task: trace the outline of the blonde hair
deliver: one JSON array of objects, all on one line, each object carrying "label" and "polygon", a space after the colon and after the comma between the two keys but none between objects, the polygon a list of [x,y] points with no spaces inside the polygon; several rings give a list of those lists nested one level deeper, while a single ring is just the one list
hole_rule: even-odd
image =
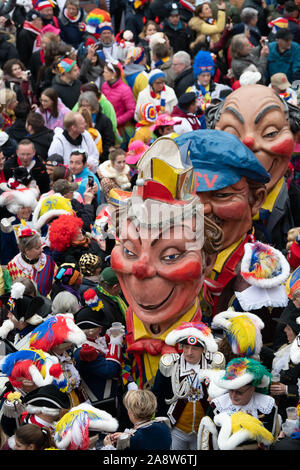
[{"label": "blonde hair", "polygon": [[12,89],[8,88],[4,88],[0,89],[0,112],[9,107],[17,98],[16,94]]},{"label": "blonde hair", "polygon": [[151,420],[156,411],[157,407],[157,400],[154,394],[149,390],[132,390],[127,392],[124,398],[124,404],[125,408],[133,414],[135,418],[144,420],[146,419]]},{"label": "blonde hair", "polygon": [[88,108],[82,107],[80,107],[78,111],[83,117],[84,118],[86,123],[89,129],[94,127],[93,124],[92,115]]}]

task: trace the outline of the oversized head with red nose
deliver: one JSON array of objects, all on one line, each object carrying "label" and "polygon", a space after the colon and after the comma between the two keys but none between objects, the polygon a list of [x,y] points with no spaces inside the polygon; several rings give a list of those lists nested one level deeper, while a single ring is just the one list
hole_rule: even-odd
[{"label": "oversized head with red nose", "polygon": [[222,231],[212,222],[205,220],[203,213],[203,206],[195,193],[193,168],[185,151],[183,160],[178,146],[173,139],[163,137],[156,140],[152,146],[146,151],[139,163],[139,178],[131,196],[118,214],[116,232],[118,236],[118,242],[111,254],[111,266],[116,271],[123,292],[129,305],[127,313],[127,331],[128,351],[142,356],[143,365],[139,383],[141,387],[149,384],[156,374],[161,354],[171,348],[165,345],[164,340],[169,331],[183,321],[201,321],[201,313],[198,297],[210,258],[220,247],[222,242]]}]

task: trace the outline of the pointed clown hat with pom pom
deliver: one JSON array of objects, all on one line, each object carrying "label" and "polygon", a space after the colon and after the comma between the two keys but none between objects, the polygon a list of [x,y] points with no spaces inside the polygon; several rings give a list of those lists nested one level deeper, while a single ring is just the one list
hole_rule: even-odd
[{"label": "pointed clown hat with pom pom", "polygon": [[214,339],[210,329],[208,326],[201,322],[183,322],[176,328],[169,333],[164,341],[168,345],[173,346],[177,343],[187,344],[191,346],[198,346],[203,347],[205,351],[208,351],[212,353],[217,351],[218,347],[216,342]]},{"label": "pointed clown hat with pom pom", "polygon": [[235,354],[248,357],[259,354],[262,347],[262,338],[261,331],[264,327],[264,323],[262,321],[257,315],[247,312],[236,312],[230,308],[228,311],[221,312],[214,317],[211,324],[211,328],[222,328],[226,333],[233,352]]},{"label": "pointed clown hat with pom pom", "polygon": [[55,443],[58,449],[67,450],[87,450],[90,444],[89,431],[97,431],[103,433],[110,433],[115,432],[118,428],[118,421],[108,413],[87,403],[83,403],[78,406],[73,408],[63,416],[56,425],[55,433],[54,437]]},{"label": "pointed clown hat with pom pom", "polygon": [[22,349],[22,350],[9,354],[2,359],[0,363],[0,369],[2,373],[8,377],[13,387],[22,388],[22,386],[35,384],[38,387],[53,384],[61,391],[66,391],[68,384],[58,360],[58,358],[50,355],[41,350],[29,349]]},{"label": "pointed clown hat with pom pom", "polygon": [[235,390],[247,385],[251,385],[255,387],[257,392],[266,393],[266,390],[270,383],[271,379],[271,373],[259,362],[250,358],[237,358],[230,361],[227,365],[223,375],[219,376],[215,379],[217,386],[226,390]]},{"label": "pointed clown hat with pom pom", "polygon": [[[12,284],[10,295],[7,301],[7,306],[15,321],[21,322],[25,322],[31,325],[37,325],[43,322],[44,318],[38,314],[40,310],[44,305],[46,303],[42,297],[32,297],[28,295],[24,294],[25,290],[25,285],[19,282],[16,282]],[[12,319],[5,320],[0,328],[0,338],[6,338],[9,332],[13,330],[15,326]]]},{"label": "pointed clown hat with pom pom", "polygon": [[224,412],[217,414],[214,418],[214,423],[220,428],[217,440],[219,450],[233,450],[247,441],[254,441],[259,444],[261,443],[266,446],[268,446],[272,444],[274,440],[272,433],[266,429],[260,420],[246,413],[240,411],[230,415]]},{"label": "pointed clown hat with pom pom", "polygon": [[46,352],[50,351],[54,347],[66,343],[70,343],[79,347],[86,341],[86,337],[83,331],[75,324],[74,317],[71,313],[58,314],[47,319],[30,333],[30,348],[40,349]]}]

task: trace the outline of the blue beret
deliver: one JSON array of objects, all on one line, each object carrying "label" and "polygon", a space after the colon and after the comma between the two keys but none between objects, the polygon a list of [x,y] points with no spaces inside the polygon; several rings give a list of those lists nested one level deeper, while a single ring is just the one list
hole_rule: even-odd
[{"label": "blue beret", "polygon": [[235,136],[224,131],[214,130],[199,130],[192,132],[185,133],[175,139],[180,148],[184,146],[185,152],[188,146],[189,157],[194,168],[196,179],[196,192],[214,191],[225,188],[240,181],[243,176],[258,182],[265,183],[270,182],[270,176],[251,150],[247,147]]}]

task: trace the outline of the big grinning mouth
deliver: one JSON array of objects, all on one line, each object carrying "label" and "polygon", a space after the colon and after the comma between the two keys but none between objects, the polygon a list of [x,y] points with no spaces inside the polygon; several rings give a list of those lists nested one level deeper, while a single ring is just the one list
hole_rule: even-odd
[{"label": "big grinning mouth", "polygon": [[137,304],[144,310],[154,310],[159,308],[165,303],[166,303],[173,293],[175,288],[176,287],[173,287],[170,292],[164,300],[158,304],[153,305],[149,305]]}]

